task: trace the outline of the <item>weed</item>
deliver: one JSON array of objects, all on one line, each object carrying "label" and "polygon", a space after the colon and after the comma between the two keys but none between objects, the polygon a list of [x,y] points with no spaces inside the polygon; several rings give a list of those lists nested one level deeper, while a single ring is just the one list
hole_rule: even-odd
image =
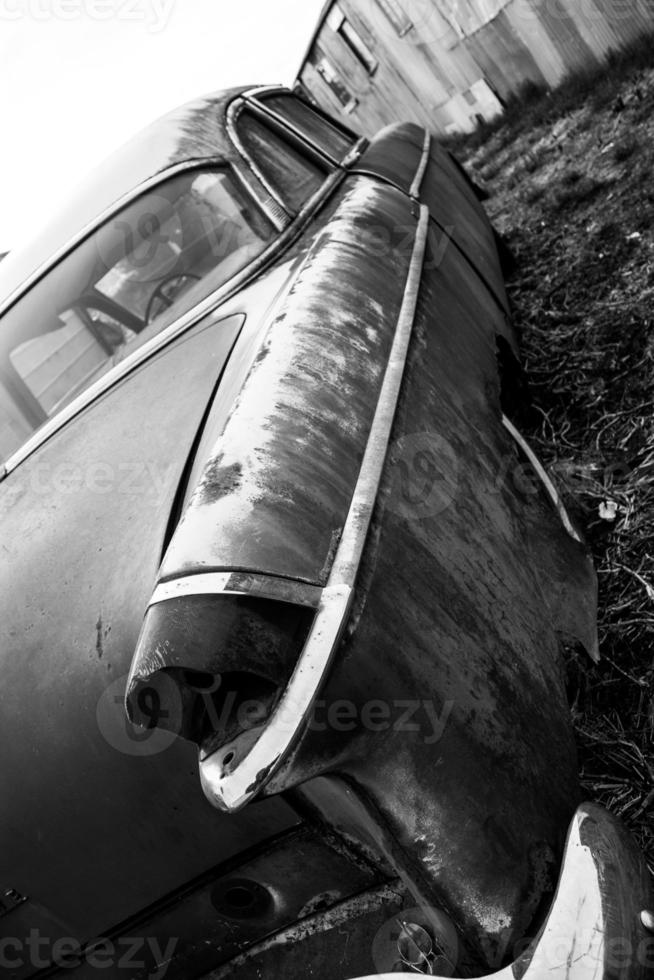
[{"label": "weed", "polygon": [[562,188],[552,193],[551,200],[553,209],[560,212],[567,212],[589,202],[596,197],[605,185],[592,177],[573,173],[568,176],[568,181],[563,183]]}]

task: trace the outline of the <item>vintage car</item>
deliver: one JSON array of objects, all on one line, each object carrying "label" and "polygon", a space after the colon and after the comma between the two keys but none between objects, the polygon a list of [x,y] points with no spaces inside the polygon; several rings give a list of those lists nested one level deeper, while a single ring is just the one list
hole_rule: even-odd
[{"label": "vintage car", "polygon": [[32,244],[0,264],[0,606],[2,838],[0,853],[0,977],[143,978],[349,978],[393,973],[514,978],[642,978],[653,964],[650,884],[644,862],[619,822],[594,804],[582,805],[564,675],[564,647],[596,656],[596,583],[590,558],[555,489],[519,431],[519,358],[493,232],[466,175],[442,147],[416,124],[397,124],[367,142],[288,90],[258,87],[198,99],[158,121],[111,158]]}]

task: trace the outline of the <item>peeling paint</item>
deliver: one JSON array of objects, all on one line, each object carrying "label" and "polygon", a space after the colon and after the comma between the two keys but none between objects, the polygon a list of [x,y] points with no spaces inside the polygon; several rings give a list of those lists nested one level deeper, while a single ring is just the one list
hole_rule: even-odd
[{"label": "peeling paint", "polygon": [[343,526],[372,420],[403,293],[410,253],[403,258],[390,251],[383,257],[368,253],[364,232],[370,225],[388,229],[416,227],[409,203],[397,190],[354,178],[326,227],[317,235],[280,307],[273,311],[261,351],[247,377],[220,438],[208,456],[202,476],[166,554],[161,575],[167,578],[201,569],[237,567],[323,584],[329,572],[334,530]]}]

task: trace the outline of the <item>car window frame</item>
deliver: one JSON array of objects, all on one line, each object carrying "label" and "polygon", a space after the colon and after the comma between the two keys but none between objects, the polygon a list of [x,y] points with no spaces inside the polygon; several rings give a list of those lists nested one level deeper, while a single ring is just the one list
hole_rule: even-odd
[{"label": "car window frame", "polygon": [[[251,105],[255,105],[265,112],[267,116],[289,131],[314,153],[327,160],[334,166],[344,166],[356,150],[356,156],[360,155],[368,141],[363,137],[323,111],[320,107],[314,105],[302,95],[288,89],[267,87],[245,93],[245,98]],[[303,104],[317,116],[351,142],[350,150],[342,157],[336,157],[326,151],[291,121],[282,116],[277,110],[270,105],[267,99],[277,96],[283,96],[295,99]]]},{"label": "car window frame", "polygon": [[[345,171],[352,166],[370,143],[365,137],[359,136],[307,102],[308,106],[354,141],[349,153],[340,161],[326,153],[298,128],[261,102],[259,96],[267,94],[287,95],[296,98],[301,97],[287,88],[266,86],[247,91],[231,103],[227,111],[227,129],[234,146],[261,185],[283,211],[292,218],[300,218],[309,210],[317,206],[328,195],[335,183],[334,175]],[[238,128],[238,118],[245,109],[251,111],[267,126],[275,131],[294,148],[306,156],[310,162],[327,168],[326,180],[313,196],[307,199],[300,211],[295,212],[288,201],[269,182],[241,140]]]},{"label": "car window frame", "polygon": [[[239,108],[234,120],[239,150],[256,173],[259,179],[281,203],[286,213],[293,217],[303,211],[307,202],[316,197],[327,180],[338,167],[329,157],[313,146],[295,130],[287,125],[285,121],[269,113],[254,101],[245,100]],[[286,144],[290,152],[294,152],[306,161],[307,166],[314,170],[322,171],[323,175],[315,190],[297,206],[286,196],[282,187],[274,186],[264,172],[255,156],[246,145],[241,137],[242,118],[243,114],[249,114],[274,136],[282,145]]]},{"label": "car window frame", "polygon": [[269,205],[268,197],[238,162],[223,155],[184,161],[160,171],[133,188],[85,226],[30,276],[0,306],[0,318],[6,314],[27,292],[49,274],[79,246],[124,208],[179,174],[220,168],[228,170],[236,182],[271,223],[276,234],[262,252],[224,283],[106,372],[96,381],[42,423],[8,458],[0,460],[0,483],[52,436],[70,422],[94,401],[187,330],[191,328],[240,289],[267,264],[271,256],[284,246],[283,237],[291,222],[291,216],[277,208],[273,208],[271,213],[261,205],[263,201]]},{"label": "car window frame", "polygon": [[[370,143],[364,136],[360,138],[349,155],[339,164],[333,162],[318,148],[281,118],[274,118],[276,128],[303,152],[315,153],[322,163],[329,165],[326,178],[313,196],[309,198],[299,212],[294,214],[268,185],[238,138],[235,121],[244,107],[252,108],[252,98],[259,90],[298,96],[286,87],[269,86],[238,94],[226,107],[224,119],[225,128],[234,153],[188,159],[165,168],[133,187],[87,224],[27,277],[21,285],[0,302],[0,318],[31,288],[47,275],[81,243],[123,208],[172,177],[187,171],[225,166],[272,223],[278,234],[263,251],[229,280],[111,369],[45,422],[8,458],[0,461],[0,482],[98,398],[183,333],[229,300],[299,236],[315,214],[345,178],[347,170]],[[261,107],[256,107],[266,123],[274,114]]]},{"label": "car window frame", "polygon": [[[259,182],[273,198],[279,206],[291,219],[304,211],[307,203],[320,195],[323,187],[334,171],[339,169],[339,165],[280,117],[268,111],[254,99],[244,96],[229,107],[227,117],[228,131],[236,149]],[[307,158],[309,163],[325,169],[325,177],[317,191],[310,196],[299,211],[294,210],[290,202],[284,199],[283,192],[272,186],[256,160],[242,141],[239,130],[239,119],[244,111],[250,112],[284,141],[288,142],[291,147]]]}]

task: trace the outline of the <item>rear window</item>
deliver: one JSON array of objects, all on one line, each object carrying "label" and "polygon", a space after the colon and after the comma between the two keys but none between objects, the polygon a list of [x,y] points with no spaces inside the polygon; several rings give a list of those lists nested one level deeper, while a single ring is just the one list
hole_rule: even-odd
[{"label": "rear window", "polygon": [[323,183],[329,171],[327,164],[322,164],[311,158],[276,130],[273,125],[269,125],[253,112],[245,110],[240,113],[238,120],[238,133],[244,148],[272,190],[292,213],[297,213]]},{"label": "rear window", "polygon": [[349,153],[357,139],[355,135],[347,132],[299,98],[294,96],[279,94],[261,99],[267,107],[278,114],[294,126],[323,152],[335,160],[340,161]]},{"label": "rear window", "polygon": [[0,459],[9,457],[32,432],[115,365],[226,282],[264,250],[276,233],[227,168],[188,171],[165,181],[119,212],[77,247],[14,305],[0,322]]}]

